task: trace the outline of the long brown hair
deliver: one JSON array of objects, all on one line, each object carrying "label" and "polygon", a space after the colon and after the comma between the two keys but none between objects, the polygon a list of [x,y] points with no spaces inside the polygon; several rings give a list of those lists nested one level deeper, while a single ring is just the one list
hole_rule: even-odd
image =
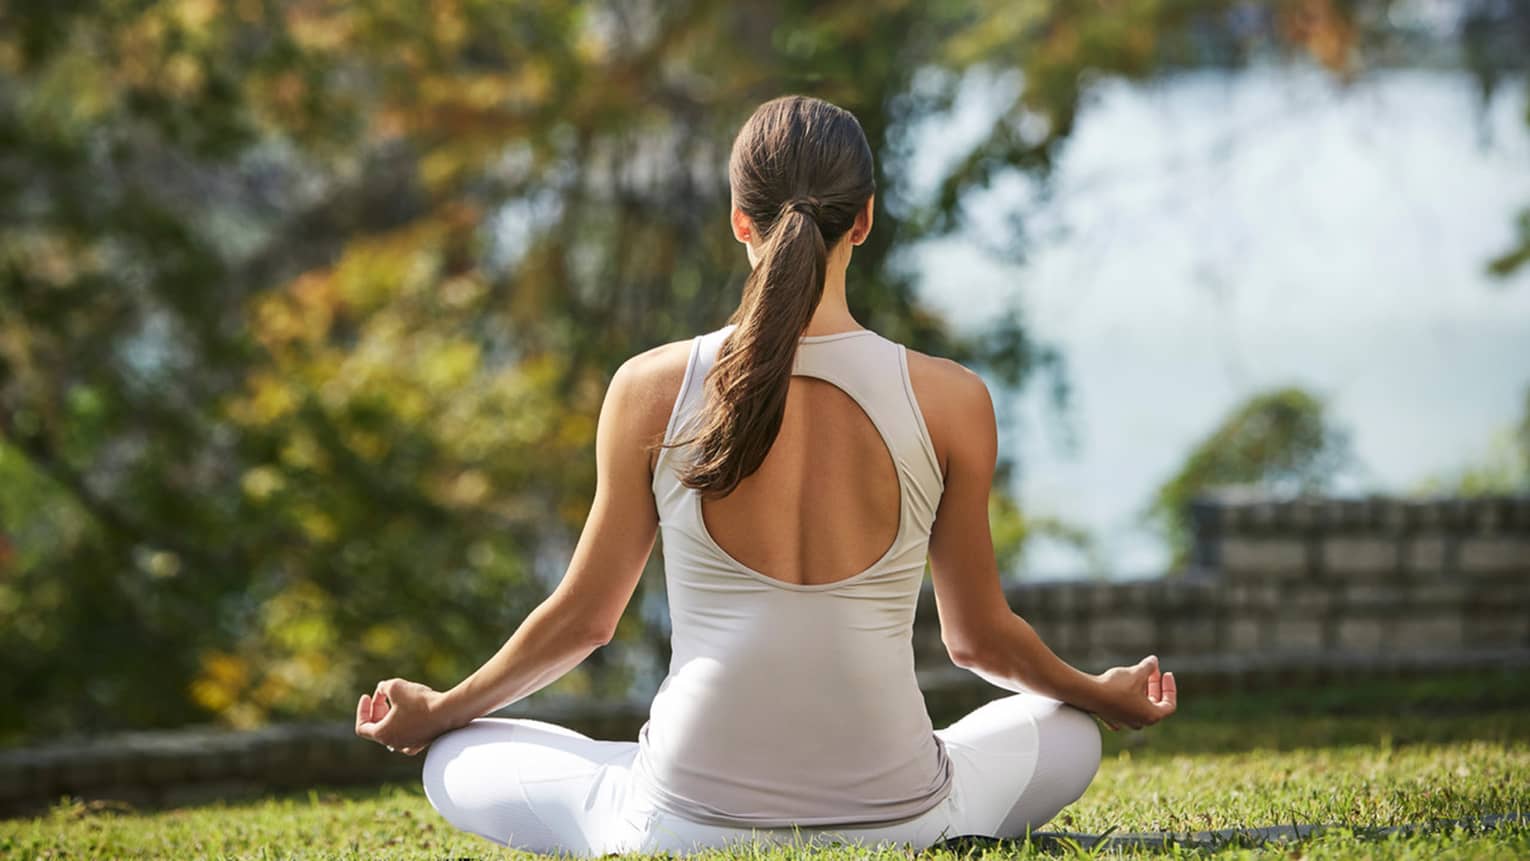
[{"label": "long brown hair", "polygon": [[852,113],[819,98],[790,94],[762,103],[744,124],[733,143],[729,161],[729,180],[735,205],[748,216],[764,238],[758,262],[744,283],[741,302],[727,322],[736,326],[720,346],[717,358],[705,381],[705,398],[696,433],[669,446],[696,444],[693,457],[680,474],[681,482],[709,497],[724,496],[759,468],[780,430],[799,339],[811,319],[824,291],[828,252],[848,230],[875,190],[873,156],[861,125]]}]

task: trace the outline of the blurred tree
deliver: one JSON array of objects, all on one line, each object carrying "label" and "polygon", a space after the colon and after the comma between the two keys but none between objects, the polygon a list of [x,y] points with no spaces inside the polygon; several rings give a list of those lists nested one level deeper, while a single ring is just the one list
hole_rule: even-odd
[{"label": "blurred tree", "polygon": [[1331,422],[1322,399],[1298,388],[1283,388],[1257,394],[1234,409],[1215,430],[1194,447],[1180,469],[1159,488],[1144,515],[1164,534],[1172,552],[1171,569],[1182,570],[1190,554],[1189,506],[1192,500],[1208,489],[1231,486],[1251,486],[1276,494],[1315,493],[1325,490],[1340,471],[1354,464],[1348,433]]},{"label": "blurred tree", "polygon": [[[917,302],[912,266],[893,249],[964,227],[966,196],[1017,168],[1044,178],[1094,81],[1289,50],[1347,75],[1375,3],[1117,0],[836,4],[619,3],[200,0],[0,2],[0,603],[1,697],[29,707],[0,711],[0,735],[179,723],[213,714],[240,725],[297,713],[343,714],[355,689],[391,673],[448,685],[489,654],[556,579],[591,502],[593,422],[609,375],[631,353],[717,325],[735,304],[747,263],[726,229],[726,156],[733,132],[758,102],[787,91],[812,92],[856,112],[878,157],[878,228],[858,251],[850,300],[857,318],[891,337],[982,369],[1012,388],[1047,378],[1059,408],[1068,397],[1061,359],[1013,319],[962,337]],[[962,73],[978,66],[1022,75],[1018,97],[926,200],[909,193],[909,129],[951,107]],[[637,625],[626,619],[623,637],[562,685],[569,692],[624,691]]]},{"label": "blurred tree", "polygon": [[[1477,80],[1483,104],[1490,100],[1506,78],[1516,74],[1522,76],[1526,89],[1525,123],[1530,126],[1530,3],[1495,0],[1462,0],[1459,11],[1461,45],[1466,65]],[[1513,228],[1514,234],[1508,247],[1488,262],[1489,273],[1505,278],[1530,263],[1530,205],[1519,213]]]}]

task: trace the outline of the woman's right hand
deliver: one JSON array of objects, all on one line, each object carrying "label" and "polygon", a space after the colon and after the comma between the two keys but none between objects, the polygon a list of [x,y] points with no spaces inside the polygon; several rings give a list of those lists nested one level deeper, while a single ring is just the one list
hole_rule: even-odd
[{"label": "woman's right hand", "polygon": [[1161,674],[1156,655],[1149,655],[1135,665],[1112,668],[1095,676],[1098,686],[1092,711],[1113,730],[1120,730],[1123,726],[1137,729],[1153,724],[1174,713],[1177,705],[1177,687],[1172,672]]}]

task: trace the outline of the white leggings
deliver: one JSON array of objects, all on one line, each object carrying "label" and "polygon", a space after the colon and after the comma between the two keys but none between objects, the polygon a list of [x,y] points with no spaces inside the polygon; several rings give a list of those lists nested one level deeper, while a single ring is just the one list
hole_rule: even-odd
[{"label": "white leggings", "polygon": [[953,765],[953,784],[948,797],[927,812],[903,822],[867,826],[729,827],[698,823],[658,810],[629,780],[637,742],[597,740],[553,724],[525,718],[481,718],[432,742],[423,765],[423,783],[428,801],[454,826],[515,849],[589,857],[629,852],[682,854],[744,842],[815,844],[905,845],[917,851],[954,836],[1018,837],[1042,825],[1082,795],[1098,770],[1102,740],[1094,718],[1081,710],[1035,694],[1019,693],[986,703],[937,733],[943,741]]}]

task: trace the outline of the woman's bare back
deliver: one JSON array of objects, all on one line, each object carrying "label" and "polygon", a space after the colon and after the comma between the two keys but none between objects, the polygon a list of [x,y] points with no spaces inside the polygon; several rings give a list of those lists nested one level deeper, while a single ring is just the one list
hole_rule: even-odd
[{"label": "woman's bare back", "polygon": [[[785,583],[817,586],[846,579],[870,567],[885,554],[897,534],[900,503],[896,469],[883,436],[851,395],[825,379],[795,374],[791,379],[780,431],[758,471],[744,478],[729,496],[701,502],[706,531],[729,556],[747,567]],[[953,371],[970,373],[956,363],[908,349],[909,378],[939,459],[944,465],[946,432],[938,410]],[[684,376],[689,341],[681,341],[653,349],[653,396],[644,430],[655,440],[661,435]]]}]

